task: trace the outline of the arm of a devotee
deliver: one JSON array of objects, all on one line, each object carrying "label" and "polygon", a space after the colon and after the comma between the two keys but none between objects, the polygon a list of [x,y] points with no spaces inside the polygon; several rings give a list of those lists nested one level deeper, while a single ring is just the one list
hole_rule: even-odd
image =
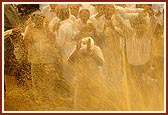
[{"label": "arm of a devotee", "polygon": [[68,58],[68,62],[73,65],[75,63],[76,59],[77,58],[79,54],[79,50],[81,47],[81,41],[79,41],[76,45],[72,52]]},{"label": "arm of a devotee", "polygon": [[125,12],[128,13],[139,13],[143,11],[145,9],[141,8],[125,8]]},{"label": "arm of a devotee", "polygon": [[152,39],[153,34],[156,28],[157,22],[157,20],[155,16],[151,16],[150,21],[148,24],[147,30],[144,35],[145,38]]},{"label": "arm of a devotee", "polygon": [[78,51],[75,47],[72,52],[68,58],[68,62],[73,65],[75,63],[76,59],[78,56]]},{"label": "arm of a devotee", "polygon": [[137,17],[138,15],[138,13],[125,13],[122,15],[123,19],[132,19]]}]

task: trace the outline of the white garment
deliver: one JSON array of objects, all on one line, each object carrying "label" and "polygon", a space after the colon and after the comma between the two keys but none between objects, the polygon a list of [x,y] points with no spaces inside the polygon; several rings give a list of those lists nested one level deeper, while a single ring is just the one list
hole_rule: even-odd
[{"label": "white garment", "polygon": [[72,51],[75,44],[75,41],[72,40],[74,30],[73,32],[73,24],[72,20],[68,19],[63,21],[59,24],[61,24],[58,30],[56,38],[56,45],[62,50],[61,52],[64,59],[67,60],[68,57],[71,52]]},{"label": "white garment", "polygon": [[41,8],[41,11],[46,17],[47,15],[50,10],[50,5],[48,5],[50,4],[46,5]]},{"label": "white garment", "polygon": [[50,5],[46,5],[48,6],[44,6],[41,10],[42,12],[48,20],[50,22],[55,16],[56,18],[56,13],[54,12],[49,11],[51,10],[51,9]]},{"label": "white garment", "polygon": [[[103,108],[103,101],[104,97],[106,97],[105,93],[106,91],[104,85],[103,76],[100,70],[99,65],[96,60],[101,60],[101,61],[103,65],[104,59],[101,49],[98,46],[94,45],[94,49],[92,55],[88,56],[83,56],[83,55],[79,53],[79,57],[77,58],[76,56],[76,63],[74,64],[75,76],[75,89],[74,102],[74,106],[75,110],[102,110]],[[70,58],[72,56],[71,54]],[[100,66],[102,66],[101,64]]]},{"label": "white garment", "polygon": [[98,32],[102,32],[104,27],[105,17],[104,15],[103,15],[96,19],[95,17],[96,15],[97,14],[93,15],[90,17],[90,19],[96,28],[96,29]]},{"label": "white garment", "polygon": [[39,8],[42,12],[42,10],[44,7],[50,5],[48,4],[39,4]]},{"label": "white garment", "polygon": [[73,15],[71,13],[69,19],[73,21],[74,22],[78,19]]},{"label": "white garment", "polygon": [[[130,38],[126,39],[126,51],[128,62],[129,64],[136,65],[141,65],[146,64],[149,60],[151,56],[151,41],[153,34],[154,31],[156,27],[156,19],[150,19],[150,21],[148,19],[147,23],[148,26],[146,31],[141,38],[139,38],[137,37],[135,32],[132,33]],[[148,16],[147,19],[149,18]],[[149,22],[148,24],[148,20]]]},{"label": "white garment", "polygon": [[155,17],[157,18],[157,23],[161,25],[162,27],[164,24],[164,20],[163,11],[159,16]]},{"label": "white garment", "polygon": [[121,14],[121,17],[124,19],[132,19],[137,17],[138,15],[138,13],[123,13],[125,14]]},{"label": "white garment", "polygon": [[152,4],[152,7],[157,14],[158,11],[163,12],[164,6],[164,4]]},{"label": "white garment", "polygon": [[77,19],[73,24],[74,30],[75,32],[79,32],[82,27],[86,26],[86,24],[85,24],[80,20],[82,19]]},{"label": "white garment", "polygon": [[151,40],[150,40],[147,38],[136,38],[136,34],[135,33],[132,37],[132,38],[126,40],[126,49],[127,57],[129,64],[136,65],[142,65],[148,62],[150,57],[151,51]]},{"label": "white garment", "polygon": [[134,8],[126,7],[124,8],[120,6],[114,5],[115,9],[121,14],[126,13],[138,13],[143,11],[145,9],[141,8]]},{"label": "white garment", "polygon": [[53,32],[54,33],[53,29],[55,28],[53,28],[55,24],[59,22],[60,19],[56,16],[50,21],[48,27],[49,25],[49,31]]}]

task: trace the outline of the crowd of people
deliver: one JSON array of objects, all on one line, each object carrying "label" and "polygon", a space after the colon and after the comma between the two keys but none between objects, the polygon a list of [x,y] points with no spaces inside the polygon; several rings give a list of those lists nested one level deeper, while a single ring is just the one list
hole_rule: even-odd
[{"label": "crowd of people", "polygon": [[[79,4],[39,4],[34,10],[28,11],[31,7],[30,3],[28,8],[22,9],[22,5],[6,4],[4,6],[4,45],[5,75],[15,75],[19,85],[21,80],[23,86],[26,81],[31,81],[31,88],[35,89],[35,94],[41,95],[45,98],[51,98],[47,94],[51,93],[62,92],[69,95],[70,99],[74,105],[74,110],[106,110],[106,101],[109,95],[108,94],[114,90],[114,84],[112,84],[115,79],[122,81],[125,74],[127,77],[128,85],[134,87],[134,91],[145,92],[145,97],[149,96],[146,86],[146,81],[157,81],[161,90],[163,89],[164,52],[164,7],[160,4]],[[20,14],[25,15],[24,10],[28,14],[25,20],[21,19]],[[108,91],[111,87],[113,90]]]}]

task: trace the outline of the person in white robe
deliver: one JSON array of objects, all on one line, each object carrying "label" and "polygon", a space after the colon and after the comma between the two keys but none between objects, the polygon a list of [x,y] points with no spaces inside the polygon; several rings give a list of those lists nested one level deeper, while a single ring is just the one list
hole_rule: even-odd
[{"label": "person in white robe", "polygon": [[105,98],[105,92],[106,90],[103,91],[104,87],[103,77],[101,72],[99,68],[99,66],[102,66],[104,62],[104,57],[102,51],[99,47],[94,44],[94,40],[90,37],[87,37],[80,40],[75,47],[68,59],[68,62],[73,65],[75,72],[75,76],[74,83],[75,87],[74,104],[74,110],[91,110],[89,111],[96,110],[103,110],[103,101]]}]

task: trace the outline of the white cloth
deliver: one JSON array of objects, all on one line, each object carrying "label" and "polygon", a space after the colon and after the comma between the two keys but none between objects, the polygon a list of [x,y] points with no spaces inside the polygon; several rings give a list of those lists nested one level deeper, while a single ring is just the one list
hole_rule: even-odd
[{"label": "white cloth", "polygon": [[142,65],[148,62],[150,57],[151,49],[151,40],[150,40],[147,38],[136,38],[135,34],[136,35],[135,33],[132,37],[132,38],[126,40],[126,49],[127,57],[129,64],[136,65]]},{"label": "white cloth", "polygon": [[104,27],[105,17],[104,15],[103,15],[96,19],[95,17],[96,15],[97,14],[93,15],[90,17],[90,19],[96,28],[96,29],[98,32],[102,32]]},{"label": "white cloth", "polygon": [[42,12],[48,20],[50,22],[55,16],[56,18],[56,13],[54,12],[50,12],[51,9],[50,5],[46,5],[48,6],[44,6],[41,10]]},{"label": "white cloth", "polygon": [[136,8],[132,7],[134,8],[128,7],[126,7],[124,8],[120,6],[114,5],[115,9],[121,14],[126,13],[138,13],[143,11],[145,9],[141,8]]},{"label": "white cloth", "polygon": [[[149,60],[151,56],[151,41],[153,34],[154,31],[156,27],[156,19],[150,19],[150,21],[148,20],[147,23],[148,23],[147,26],[148,26],[146,31],[143,35],[143,36],[139,38],[137,37],[135,32],[133,32],[131,37],[126,39],[126,51],[128,62],[129,64],[136,65],[141,65],[146,64]],[[148,16],[147,18],[148,19]],[[149,24],[148,22],[149,21]]]},{"label": "white cloth", "polygon": [[73,49],[74,45],[75,45],[75,41],[72,40],[74,30],[73,29],[73,24],[72,20],[68,19],[63,21],[59,24],[61,24],[58,30],[56,38],[56,45],[62,50],[61,52],[64,59],[66,60]]},{"label": "white cloth", "polygon": [[162,27],[164,24],[164,18],[163,11],[159,16],[155,17],[157,18],[157,23],[161,25]]},{"label": "white cloth", "polygon": [[53,32],[54,33],[53,29],[55,28],[53,28],[54,26],[54,25],[58,23],[60,19],[56,16],[50,21],[48,27],[49,25],[49,31]]},{"label": "white cloth", "polygon": [[[102,53],[101,49],[97,46],[94,45],[94,49],[92,55],[86,57],[80,54],[79,53],[79,57],[76,60],[76,62],[74,66],[75,74],[75,89],[74,102],[74,106],[75,110],[99,110],[103,109],[103,101],[105,94],[106,90],[105,92],[103,77],[98,64],[95,61],[97,58],[103,62],[104,62],[103,54]],[[95,58],[96,56],[96,59]]]},{"label": "white cloth", "polygon": [[164,6],[164,4],[152,4],[152,7],[157,14],[158,11],[163,12]]},{"label": "white cloth", "polygon": [[75,16],[70,14],[70,15],[69,19],[73,21],[74,23],[77,19]]}]

